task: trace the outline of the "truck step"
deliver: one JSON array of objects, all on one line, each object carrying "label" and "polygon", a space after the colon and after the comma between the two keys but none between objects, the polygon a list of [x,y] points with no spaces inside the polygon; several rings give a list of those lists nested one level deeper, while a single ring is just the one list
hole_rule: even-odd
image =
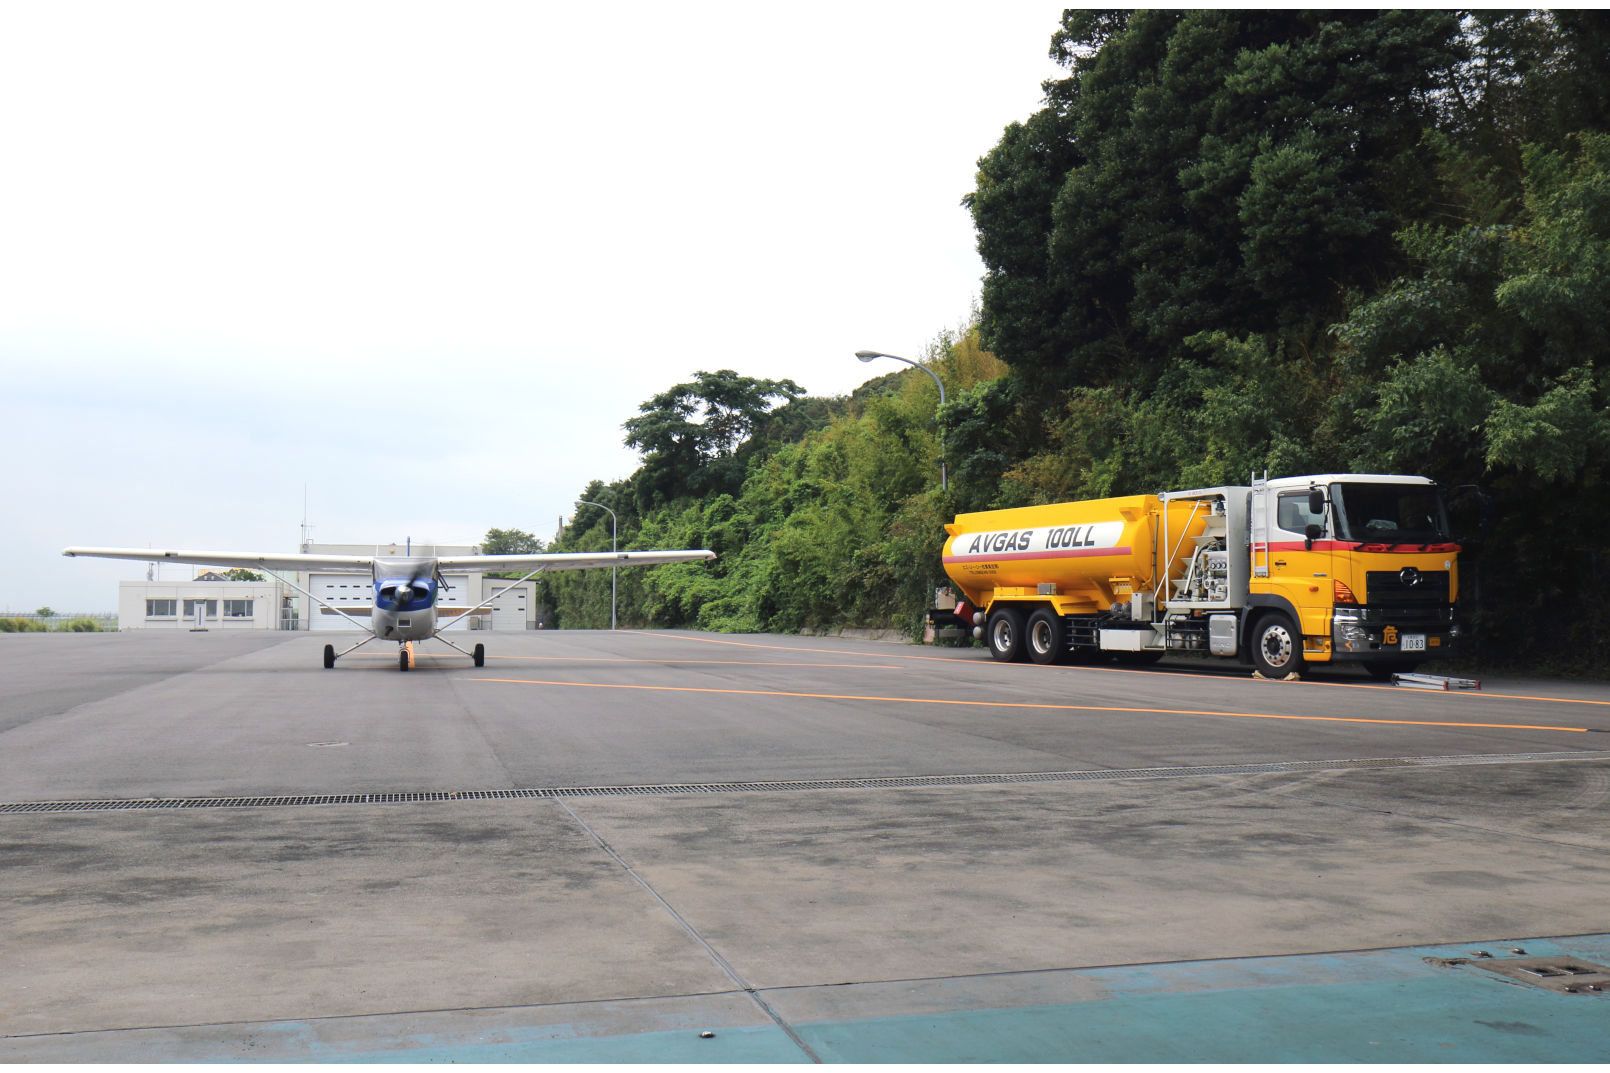
[{"label": "truck step", "polygon": [[1468,689],[1481,690],[1481,681],[1473,679],[1414,673],[1401,673],[1391,675],[1392,684],[1411,688],[1446,691]]}]

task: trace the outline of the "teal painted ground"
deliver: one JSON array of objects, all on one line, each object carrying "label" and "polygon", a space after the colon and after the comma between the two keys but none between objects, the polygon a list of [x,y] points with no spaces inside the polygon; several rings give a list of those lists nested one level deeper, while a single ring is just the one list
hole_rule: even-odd
[{"label": "teal painted ground", "polygon": [[1602,999],[1584,998],[1571,1002],[1547,994],[1507,995],[1494,1002],[1481,981],[1459,979],[1453,986],[1430,980],[1262,989],[1235,989],[1193,994],[1129,997],[1060,1006],[958,1013],[941,1018],[912,1017],[801,1028],[800,1033],[824,1060],[832,1062],[1257,1062],[1590,1062],[1610,1059],[1610,1006]]},{"label": "teal painted ground", "polygon": [[[1559,994],[1510,981],[1471,964],[1449,966],[1438,959],[1467,959],[1484,948],[1502,959],[1519,946],[1530,956],[1564,955],[1610,964],[1610,934],[1553,940],[1509,940],[1441,947],[1091,969],[1038,975],[1077,983],[1086,1000],[1005,1008],[964,1008],[985,989],[974,979],[914,982],[912,990],[937,1012],[877,1017],[878,995],[868,991],[864,1017],[782,1024],[710,1025],[708,1038],[693,1030],[632,1033],[585,1022],[501,1027],[496,1040],[452,1037],[451,1032],[394,1036],[369,1047],[349,1036],[339,1044],[321,1044],[318,1022],[282,1023],[257,1038],[278,1036],[287,1046],[263,1058],[333,1062],[539,1062],[543,1063],[1026,1062],[1561,1062],[1600,1063],[1610,1060],[1610,994]],[[763,996],[785,1021],[790,993]],[[833,989],[841,999],[856,987]]]}]

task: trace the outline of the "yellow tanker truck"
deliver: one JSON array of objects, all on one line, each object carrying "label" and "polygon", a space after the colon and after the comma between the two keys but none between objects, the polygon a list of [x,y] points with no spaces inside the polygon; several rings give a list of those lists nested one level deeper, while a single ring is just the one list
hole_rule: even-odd
[{"label": "yellow tanker truck", "polygon": [[1249,486],[1228,486],[963,514],[945,529],[944,570],[964,596],[955,612],[1001,661],[1028,658],[1043,664],[1110,655],[1122,662],[1146,663],[1170,652],[1241,658],[1269,677],[1302,674],[1315,663],[1357,662],[1376,679],[1410,671],[1423,661],[1451,656],[1458,634],[1455,616],[1458,547],[1451,537],[1439,486],[1425,477],[1369,474],[1327,474],[1256,480]]}]

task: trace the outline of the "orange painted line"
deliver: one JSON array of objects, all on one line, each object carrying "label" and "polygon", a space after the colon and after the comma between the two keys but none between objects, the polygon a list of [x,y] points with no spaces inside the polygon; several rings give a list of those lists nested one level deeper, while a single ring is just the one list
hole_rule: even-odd
[{"label": "orange painted line", "polygon": [[1473,698],[1484,698],[1535,701],[1553,703],[1610,706],[1610,701],[1602,701],[1583,699],[1520,695],[1489,693],[1478,691],[1448,691]]},{"label": "orange painted line", "polygon": [[1081,705],[1027,702],[981,701],[947,698],[924,698],[826,694],[779,691],[607,683],[571,682],[495,678],[476,678],[471,681],[565,687],[781,697],[785,698],[1006,708],[1202,716],[1299,721],[1318,721],[1365,724],[1494,729],[1517,729],[1585,733],[1591,728],[1540,725],[1382,719],[1356,717],[1318,716],[1200,710]]}]

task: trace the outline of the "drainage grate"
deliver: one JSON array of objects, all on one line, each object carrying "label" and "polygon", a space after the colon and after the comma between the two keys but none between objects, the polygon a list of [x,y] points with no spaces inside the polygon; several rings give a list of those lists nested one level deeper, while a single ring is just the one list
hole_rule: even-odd
[{"label": "drainage grate", "polygon": [[1175,767],[868,778],[588,787],[245,796],[208,798],[189,797],[0,803],[0,813],[78,812],[153,809],[206,809],[336,805],[360,805],[538,798],[576,798],[610,796],[661,796],[682,794],[769,793],[854,789],[906,789],[951,786],[976,786],[1055,782],[1171,779],[1190,777],[1383,768],[1405,768],[1610,759],[1610,751],[1373,758]]},{"label": "drainage grate", "polygon": [[1510,979],[1558,993],[1573,994],[1604,994],[1610,991],[1610,967],[1567,956],[1508,958],[1489,960],[1456,959],[1453,963],[1472,965]]}]

